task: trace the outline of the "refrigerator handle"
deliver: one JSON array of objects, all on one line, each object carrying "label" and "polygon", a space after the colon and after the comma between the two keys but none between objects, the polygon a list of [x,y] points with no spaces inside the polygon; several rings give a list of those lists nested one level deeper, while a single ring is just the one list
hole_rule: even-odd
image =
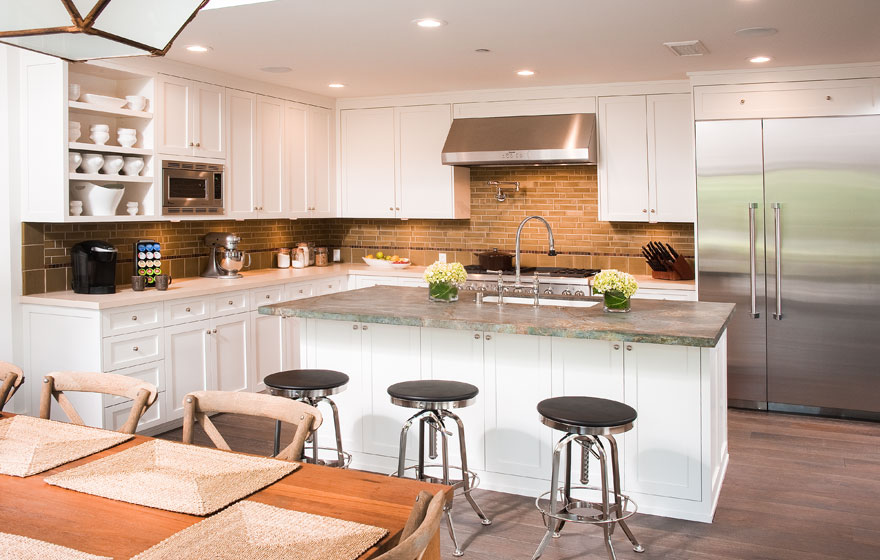
[{"label": "refrigerator handle", "polygon": [[774,212],[775,232],[775,271],[776,309],[773,318],[779,320],[783,320],[782,305],[782,296],[781,292],[782,286],[782,282],[781,278],[782,272],[781,241],[781,203],[772,203],[772,207]]},{"label": "refrigerator handle", "polygon": [[751,309],[750,313],[751,317],[756,318],[760,317],[760,313],[757,310],[756,292],[757,288],[756,251],[756,215],[757,203],[749,203],[748,212],[749,210],[749,241],[750,252],[749,256],[750,260],[750,299]]}]

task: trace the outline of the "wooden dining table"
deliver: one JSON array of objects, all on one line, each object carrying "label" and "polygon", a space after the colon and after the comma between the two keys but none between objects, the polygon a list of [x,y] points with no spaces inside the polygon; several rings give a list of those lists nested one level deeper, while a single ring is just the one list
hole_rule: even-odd
[{"label": "wooden dining table", "polygon": [[[206,518],[132,504],[52,486],[43,481],[46,477],[119,452],[155,438],[136,436],[132,440],[79,460],[24,478],[0,474],[0,532],[12,533],[102,556],[126,559],[146,550],[174,534]],[[244,499],[293,510],[382,527],[390,533],[357,559],[364,560],[377,556],[395,546],[419,492],[425,490],[433,494],[444,490],[452,500],[452,487],[354,470],[346,470],[303,463],[299,469]],[[441,560],[438,532],[426,552],[424,560]],[[0,417],[11,417],[10,413],[0,413]]]}]

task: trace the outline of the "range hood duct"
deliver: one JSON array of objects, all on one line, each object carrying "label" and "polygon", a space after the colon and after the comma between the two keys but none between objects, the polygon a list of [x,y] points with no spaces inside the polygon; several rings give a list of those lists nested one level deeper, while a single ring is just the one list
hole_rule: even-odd
[{"label": "range hood duct", "polygon": [[454,119],[442,151],[441,160],[443,164],[457,166],[504,166],[538,164],[596,164],[596,115],[591,113],[570,114]]}]

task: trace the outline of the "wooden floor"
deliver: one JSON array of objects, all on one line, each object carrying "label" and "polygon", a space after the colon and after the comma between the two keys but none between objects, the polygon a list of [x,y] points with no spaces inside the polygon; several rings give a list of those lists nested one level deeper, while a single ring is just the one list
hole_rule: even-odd
[{"label": "wooden floor", "polygon": [[[704,524],[644,515],[635,516],[630,525],[647,550],[642,554],[634,553],[620,531],[615,531],[614,542],[618,559],[708,560],[713,559],[783,560],[880,559],[880,424],[733,410],[729,412],[730,464],[713,524]],[[464,500],[456,500],[454,521],[468,560],[529,559],[544,533],[540,516],[534,509],[532,498],[479,490],[473,494],[494,524],[483,528]],[[214,420],[234,450],[269,455],[272,449],[273,422],[226,415]],[[554,539],[542,557],[547,560],[606,559],[600,528],[567,525],[559,539]],[[443,558],[451,558],[452,547],[443,527]],[[180,440],[180,429],[158,437]],[[208,440],[199,432],[200,444]]]}]

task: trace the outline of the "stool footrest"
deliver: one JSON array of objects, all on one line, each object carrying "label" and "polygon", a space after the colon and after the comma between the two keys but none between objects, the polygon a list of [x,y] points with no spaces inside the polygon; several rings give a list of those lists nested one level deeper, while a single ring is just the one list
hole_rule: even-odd
[{"label": "stool footrest", "polygon": [[[568,522],[601,525],[616,523],[627,519],[635,514],[638,508],[637,504],[627,496],[622,494],[609,493],[609,496],[615,496],[615,503],[609,502],[609,513],[607,517],[603,511],[603,503],[574,499],[568,499],[563,496],[557,503],[558,512],[550,512],[550,491],[542,494],[536,498],[535,503],[536,507],[545,519],[545,526],[547,517]],[[586,486],[572,486],[570,490],[591,490],[601,492],[601,488]],[[582,515],[574,512],[574,510],[597,510],[596,515]],[[563,494],[563,490],[561,486],[558,493]]]},{"label": "stool footrest", "polygon": [[[310,464],[315,464],[337,468],[347,469],[351,463],[352,459],[352,454],[345,451],[340,451],[333,447],[318,447],[318,451],[324,451],[331,453],[337,457],[335,460],[324,460],[319,457],[316,459],[305,455],[300,462]],[[343,456],[343,463],[340,465],[338,458],[339,453]],[[304,452],[309,452],[313,449],[307,446]]]},{"label": "stool footrest", "polygon": [[[455,466],[449,466],[449,471],[455,471],[462,472],[462,477],[467,476],[469,480],[470,491],[476,488],[480,485],[480,478],[475,472],[470,470],[466,471],[462,471],[461,467]],[[434,476],[423,473],[420,481],[438,484],[444,484],[442,476]],[[449,478],[449,485],[455,490],[463,488],[464,484],[463,478],[459,479],[455,479]],[[424,469],[442,469],[442,464],[425,464]],[[417,465],[414,465],[404,468],[404,472],[417,470],[420,467]],[[388,476],[398,476],[398,471],[394,471]]]}]

